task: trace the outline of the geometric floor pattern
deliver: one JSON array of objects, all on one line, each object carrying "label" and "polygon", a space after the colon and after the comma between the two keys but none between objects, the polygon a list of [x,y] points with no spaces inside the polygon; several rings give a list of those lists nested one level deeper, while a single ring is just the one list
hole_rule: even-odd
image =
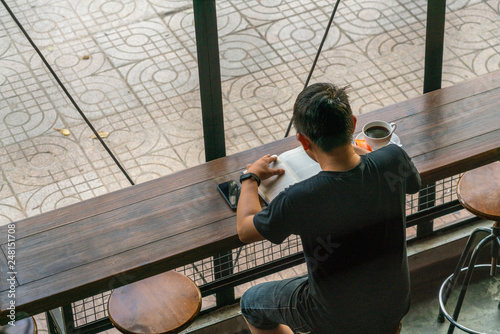
[{"label": "geometric floor pattern", "polygon": [[[38,0],[11,0],[7,3],[82,111],[98,131],[108,133],[105,142],[135,183],[145,182],[204,162],[203,134],[192,0]],[[4,7],[0,4],[0,226],[126,187],[130,184],[79,114]],[[329,0],[216,0],[226,145],[227,156],[283,138],[289,122],[295,98],[303,87],[335,3]],[[352,110],[358,115],[421,95],[423,87],[427,0],[346,0],[341,2],[310,82],[324,81],[348,86]],[[500,69],[500,3],[496,0],[447,0],[442,86],[446,87]],[[57,129],[67,129],[67,136]]]},{"label": "geometric floor pattern", "polygon": [[[98,130],[109,134],[105,141],[135,183],[147,181],[204,162],[203,139],[193,12],[192,1],[135,0],[131,1],[82,0],[7,1],[12,10],[86,116]],[[0,224],[5,224],[126,187],[130,184],[90,130],[21,32],[4,7],[0,7]],[[287,128],[294,99],[303,87],[334,5],[331,1],[291,0],[217,1],[217,7],[226,145],[228,155],[282,138]],[[427,1],[397,0],[378,2],[367,0],[348,0],[341,2],[310,82],[326,81],[351,86],[350,97],[354,113],[361,114],[420,95],[423,88],[424,49]],[[443,87],[500,69],[500,4],[494,0],[456,0],[447,2],[443,79]],[[70,130],[67,137],[54,128]]]}]

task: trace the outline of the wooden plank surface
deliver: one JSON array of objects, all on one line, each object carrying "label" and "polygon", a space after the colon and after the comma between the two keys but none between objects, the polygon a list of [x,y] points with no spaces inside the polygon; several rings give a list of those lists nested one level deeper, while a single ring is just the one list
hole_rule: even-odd
[{"label": "wooden plank surface", "polygon": [[[168,177],[138,185],[88,201],[82,205],[74,205],[40,215],[37,220],[30,218],[17,222],[19,258],[18,279],[22,284],[16,290],[17,311],[27,311],[34,314],[83,298],[169,270],[200,259],[241,245],[236,235],[235,214],[227,205],[216,188],[217,184],[230,179],[237,179],[246,164],[269,152],[280,153],[298,146],[296,138],[288,138],[280,143],[273,143],[235,155],[228,159],[221,159],[180,172]],[[5,290],[0,293],[0,308],[2,313],[9,300]]]},{"label": "wooden plank surface", "polygon": [[[478,136],[466,142],[457,143],[444,147],[438,151],[431,151],[413,158],[414,163],[418,168],[424,170],[421,174],[423,184],[427,184],[492,162],[496,161],[500,159],[500,129],[492,132]],[[472,151],[476,151],[473,157],[467,153]],[[440,168],[436,168],[436,160],[439,160]]]},{"label": "wooden plank surface", "polygon": [[[131,249],[137,249],[155,241],[179,235],[188,230],[192,230],[219,220],[235,216],[234,212],[228,209],[226,204],[216,190],[216,184],[211,179],[195,186],[187,187],[150,199],[147,203],[141,202],[126,206],[119,210],[113,210],[99,216],[88,218],[69,224],[60,227],[57,232],[58,238],[54,238],[53,230],[44,231],[18,241],[18,248],[24,250],[17,255],[18,263],[18,279],[21,285],[43,277],[49,277],[51,273],[64,271],[109,257],[110,254],[119,254]],[[33,258],[29,254],[38,254],[37,258]],[[191,242],[193,247],[197,247],[196,243]]]},{"label": "wooden plank surface", "polygon": [[360,132],[364,124],[376,119],[381,119],[395,122],[398,126],[396,132],[401,139],[404,148],[412,158],[421,174],[424,184],[433,182],[448,176],[468,170],[476,164],[482,165],[499,159],[500,136],[498,132],[500,127],[500,76],[498,71],[483,77],[479,78],[393,105],[359,117],[356,133]]},{"label": "wooden plank surface", "polygon": [[[32,315],[52,308],[56,305],[62,305],[127,284],[191,263],[196,259],[205,258],[218,253],[223,249],[228,250],[241,245],[236,235],[235,218],[229,218],[183,232],[184,233],[143,245],[138,249],[131,249],[114,256],[91,262],[83,266],[79,266],[63,272],[58,272],[53,275],[19,286],[16,291],[16,302],[18,306],[17,311],[29,311]],[[0,295],[0,304],[4,313],[3,305],[7,305],[9,299],[3,291]],[[204,245],[194,249],[193,244]]]},{"label": "wooden plank surface", "polygon": [[[9,264],[7,256],[8,253],[1,250],[0,251],[0,271],[2,274],[0,281],[0,291],[5,291],[9,294],[11,289],[11,284],[10,279],[12,275],[9,273],[13,271],[9,268]],[[18,285],[17,277],[15,277],[14,286],[16,289]],[[16,276],[15,273],[14,276]],[[18,259],[13,259],[16,260]]]},{"label": "wooden plank surface", "polygon": [[[298,146],[297,139],[292,137],[198,166],[167,176],[23,220],[16,223],[16,241],[17,277],[16,298],[17,312],[24,311],[34,314],[205,258],[240,245],[236,232],[235,212],[229,208],[216,189],[217,184],[230,179],[236,179],[247,164],[267,153],[278,154]],[[461,84],[434,92],[359,116],[357,131],[366,123],[376,118],[398,123],[396,132],[421,173],[424,184],[500,159],[500,71]],[[0,317],[4,317],[8,301],[8,285],[1,283],[0,288]],[[4,273],[6,242],[1,240],[0,268]],[[7,234],[5,226],[0,228],[0,234]]]},{"label": "wooden plank surface", "polygon": [[[243,169],[246,164],[252,162],[259,157],[270,152],[278,154],[298,146],[298,141],[291,137],[284,140],[265,145],[233,155],[229,158],[219,159],[175,173],[174,175],[160,178],[133,186],[110,193],[32,217],[27,218],[16,223],[23,226],[15,232],[18,239],[87,218],[97,216],[120,207],[142,202],[177,189],[194,185],[203,180],[213,179],[216,184],[228,179],[227,175]],[[0,227],[1,232],[3,227]]]}]

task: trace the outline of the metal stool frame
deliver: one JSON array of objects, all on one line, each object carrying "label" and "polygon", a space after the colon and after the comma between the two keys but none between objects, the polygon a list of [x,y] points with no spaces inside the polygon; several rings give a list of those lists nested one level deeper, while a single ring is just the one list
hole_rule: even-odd
[{"label": "metal stool frame", "polygon": [[[439,298],[440,310],[438,318],[438,322],[444,323],[444,316],[451,322],[448,330],[448,334],[452,334],[456,326],[467,333],[476,334],[485,334],[465,327],[457,322],[468,286],[470,282],[474,269],[490,267],[490,275],[495,276],[498,268],[500,268],[498,264],[498,258],[500,255],[500,228],[497,223],[491,228],[477,228],[471,234],[457,264],[454,273],[447,278],[443,283],[439,292]],[[465,276],[455,308],[452,318],[446,311],[445,306],[461,272],[465,271]],[[476,263],[481,250],[491,242],[492,264],[483,264],[477,265]],[[489,234],[480,241],[474,249],[471,256],[468,267],[462,268],[466,260],[474,240],[479,232],[485,232]],[[498,307],[500,310],[500,303]]]}]

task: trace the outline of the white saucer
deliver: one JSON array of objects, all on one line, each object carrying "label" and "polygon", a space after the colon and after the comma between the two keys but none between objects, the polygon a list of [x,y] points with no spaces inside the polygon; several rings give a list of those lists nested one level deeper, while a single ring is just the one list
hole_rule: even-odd
[{"label": "white saucer", "polygon": [[[394,132],[391,137],[391,139],[389,143],[387,144],[390,144],[391,143],[399,146],[402,147],[402,144],[400,139]],[[362,132],[358,134],[355,139],[362,140],[364,140],[364,135]]]}]

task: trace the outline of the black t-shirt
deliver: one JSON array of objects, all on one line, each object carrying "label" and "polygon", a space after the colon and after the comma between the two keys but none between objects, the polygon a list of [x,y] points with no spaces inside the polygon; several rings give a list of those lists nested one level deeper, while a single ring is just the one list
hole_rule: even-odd
[{"label": "black t-shirt", "polygon": [[261,235],[272,242],[279,244],[292,234],[300,235],[308,269],[308,280],[294,296],[298,301],[300,315],[319,333],[374,333],[386,330],[405,315],[409,307],[409,277],[406,251],[405,212],[406,194],[418,192],[420,185],[420,176],[405,151],[396,145],[389,145],[374,152],[361,156],[361,162],[351,170],[344,172],[322,171],[316,175],[284,190],[262,211],[254,216],[254,225]]}]

